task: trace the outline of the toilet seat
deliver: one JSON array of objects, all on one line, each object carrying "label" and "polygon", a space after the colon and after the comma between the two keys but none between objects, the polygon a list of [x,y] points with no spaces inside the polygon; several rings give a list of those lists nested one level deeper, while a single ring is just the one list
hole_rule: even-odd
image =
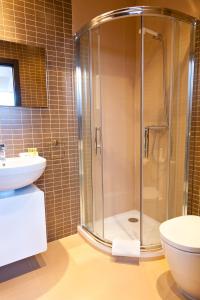
[{"label": "toilet seat", "polygon": [[200,254],[200,216],[188,215],[186,216],[182,216],[171,219],[166,221],[160,225],[160,231],[161,239],[166,243],[178,249],[183,251],[195,253]]}]

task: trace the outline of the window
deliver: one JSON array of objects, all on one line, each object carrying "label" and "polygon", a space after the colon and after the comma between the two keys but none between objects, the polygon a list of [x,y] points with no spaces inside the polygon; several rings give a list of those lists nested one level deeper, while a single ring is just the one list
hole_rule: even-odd
[{"label": "window", "polygon": [[0,58],[0,105],[7,106],[20,106],[21,99],[20,98],[20,92],[19,73],[19,68],[18,61],[16,60],[7,59],[3,58]]}]

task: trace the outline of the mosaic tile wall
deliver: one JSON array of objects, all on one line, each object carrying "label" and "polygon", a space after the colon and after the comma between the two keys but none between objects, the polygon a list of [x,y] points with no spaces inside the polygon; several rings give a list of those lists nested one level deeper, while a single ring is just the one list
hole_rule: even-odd
[{"label": "mosaic tile wall", "polygon": [[49,241],[57,239],[75,233],[80,214],[79,201],[78,155],[77,152],[77,130],[75,106],[72,94],[72,57],[71,6],[71,0],[0,0],[0,39],[4,39],[10,41],[45,47],[47,58],[47,92],[49,105],[47,109],[13,108],[0,108],[0,143],[6,143],[6,148],[7,156],[14,156],[30,147],[37,147],[40,154],[47,159],[47,168],[44,174],[37,183],[40,188],[45,191],[47,227]]},{"label": "mosaic tile wall", "polygon": [[200,67],[200,23],[198,23],[197,26],[195,45],[195,56],[196,62],[195,66],[194,83],[193,103],[192,112],[191,138],[190,145],[190,154],[189,177],[189,190],[188,213],[191,214],[200,215]]}]

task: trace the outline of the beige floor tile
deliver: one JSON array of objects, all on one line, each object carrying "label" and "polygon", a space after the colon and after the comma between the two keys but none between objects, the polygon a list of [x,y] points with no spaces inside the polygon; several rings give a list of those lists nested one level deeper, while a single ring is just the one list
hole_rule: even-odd
[{"label": "beige floor tile", "polygon": [[110,256],[106,255],[95,249],[88,244],[78,235],[74,235],[54,242],[49,243],[47,252],[32,258],[27,259],[5,267],[0,268],[0,300],[99,300],[151,300],[164,299],[168,300],[185,299],[179,292],[170,273],[165,259],[141,262],[139,265],[135,264],[121,263],[117,262]]}]

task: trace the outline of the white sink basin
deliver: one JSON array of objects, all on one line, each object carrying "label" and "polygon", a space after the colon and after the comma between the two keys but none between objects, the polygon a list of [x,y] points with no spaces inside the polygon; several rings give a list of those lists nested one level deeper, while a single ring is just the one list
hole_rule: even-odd
[{"label": "white sink basin", "polygon": [[0,192],[2,191],[18,189],[26,186],[31,184],[39,178],[43,173],[45,169],[46,165],[46,159],[42,157],[38,156],[33,156],[35,157],[20,157],[8,158],[7,157],[5,161],[0,161]]}]

